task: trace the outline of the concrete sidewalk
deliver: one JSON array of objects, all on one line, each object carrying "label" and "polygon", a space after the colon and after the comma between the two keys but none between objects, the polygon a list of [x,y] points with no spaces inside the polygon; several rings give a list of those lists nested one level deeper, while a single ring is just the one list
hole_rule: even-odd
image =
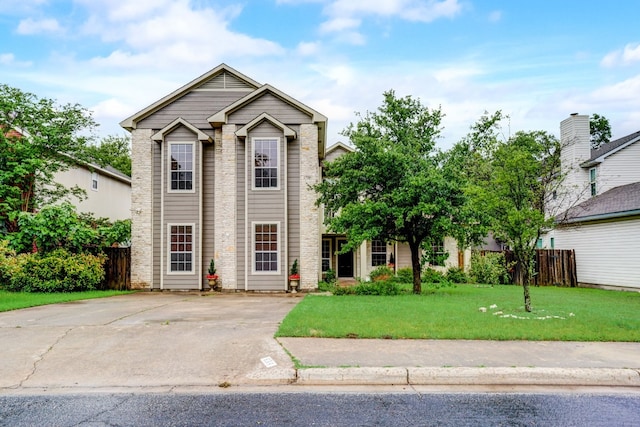
[{"label": "concrete sidewalk", "polygon": [[[342,339],[272,338],[280,322],[301,299],[300,295],[278,295],[146,292],[116,297],[45,306],[0,313],[0,393],[82,392],[91,391],[148,391],[163,392],[194,389],[219,390],[219,386],[306,385],[584,385],[640,387],[640,343],[592,343]],[[303,367],[296,369],[290,355]]]}]

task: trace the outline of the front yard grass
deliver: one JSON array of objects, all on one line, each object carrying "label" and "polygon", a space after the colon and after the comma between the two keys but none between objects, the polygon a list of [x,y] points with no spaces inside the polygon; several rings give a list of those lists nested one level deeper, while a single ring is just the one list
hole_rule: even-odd
[{"label": "front yard grass", "polygon": [[0,290],[0,312],[13,310],[30,307],[72,301],[87,299],[100,298],[130,293],[133,291],[117,291],[113,290],[97,291],[72,292],[68,293],[38,293],[16,292],[9,292]]},{"label": "front yard grass", "polygon": [[424,295],[374,296],[337,296],[317,294],[308,295],[286,316],[275,336],[280,337],[304,337],[421,339],[519,340],[586,341],[617,341],[640,342],[640,293],[580,288],[531,287],[533,309],[530,314],[524,311],[522,287],[506,286],[457,285],[436,289],[426,287]]}]

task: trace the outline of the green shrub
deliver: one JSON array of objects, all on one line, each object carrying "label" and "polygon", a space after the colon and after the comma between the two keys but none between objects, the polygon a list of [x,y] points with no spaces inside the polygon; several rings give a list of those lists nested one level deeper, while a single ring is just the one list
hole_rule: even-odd
[{"label": "green shrub", "polygon": [[104,270],[103,265],[105,261],[105,257],[86,254],[71,254],[65,250],[59,249],[45,255],[37,254],[22,254],[15,257],[18,267],[14,269],[13,274],[9,281],[5,282],[6,290],[26,292],[67,292],[93,290],[98,289],[104,277]]},{"label": "green shrub", "polygon": [[398,295],[401,293],[401,289],[399,285],[392,281],[388,280],[386,281],[379,281],[364,283],[362,283],[353,288],[356,295],[368,295],[389,296]]},{"label": "green shrub", "polygon": [[469,274],[475,283],[492,284],[508,283],[509,279],[507,269],[505,265],[504,253],[490,252],[483,255],[477,252],[473,252],[471,259],[471,262]]},{"label": "green shrub", "polygon": [[388,267],[384,265],[380,266],[379,266],[373,270],[370,274],[371,281],[384,281],[389,279],[394,276],[393,275],[393,271]]},{"label": "green shrub", "polygon": [[401,283],[413,283],[413,272],[412,268],[401,268],[397,270],[396,275],[396,282]]},{"label": "green shrub", "polygon": [[330,283],[326,281],[320,281],[318,284],[318,290],[321,292],[330,292],[334,293],[336,287],[335,283]]},{"label": "green shrub", "polygon": [[337,278],[335,270],[331,269],[329,269],[324,273],[325,277],[324,281],[329,284],[334,284],[337,282]]},{"label": "green shrub", "polygon": [[469,279],[467,275],[462,268],[454,267],[448,269],[445,275],[446,280],[452,283],[468,283]]},{"label": "green shrub", "polygon": [[355,291],[356,287],[344,287],[336,286],[333,290],[333,294],[337,296],[348,295],[355,295]]},{"label": "green shrub", "polygon": [[439,283],[444,282],[446,281],[445,277],[443,273],[432,268],[426,268],[422,274],[422,282],[425,283]]}]

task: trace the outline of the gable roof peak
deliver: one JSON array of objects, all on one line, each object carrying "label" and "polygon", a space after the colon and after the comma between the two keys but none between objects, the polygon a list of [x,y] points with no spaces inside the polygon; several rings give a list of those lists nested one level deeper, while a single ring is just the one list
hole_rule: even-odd
[{"label": "gable roof peak", "polygon": [[[128,130],[132,130],[136,128],[137,122],[150,115],[193,90],[220,89],[232,88],[236,90],[254,90],[262,86],[258,82],[246,76],[224,63],[221,64],[196,78],[181,87],[155,102],[120,122],[120,126]],[[220,80],[215,78],[220,76],[224,77]],[[227,85],[227,79],[230,79]]]}]

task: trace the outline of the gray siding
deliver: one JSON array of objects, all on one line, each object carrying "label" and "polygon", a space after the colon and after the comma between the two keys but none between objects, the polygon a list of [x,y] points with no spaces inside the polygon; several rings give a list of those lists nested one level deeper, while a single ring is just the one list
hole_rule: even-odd
[{"label": "gray siding", "polygon": [[[300,167],[300,142],[296,139],[287,142],[287,184],[288,210],[287,214],[288,220],[288,257],[287,270],[293,263],[295,259],[299,259],[299,263],[306,261],[301,259],[300,252],[300,178],[301,174]],[[298,135],[300,133],[296,128]]]},{"label": "gray siding", "polygon": [[[201,264],[198,256],[200,247],[199,243],[200,221],[200,203],[199,194],[202,177],[199,168],[199,160],[202,150],[202,145],[193,133],[182,127],[172,132],[166,137],[163,147],[164,176],[162,177],[164,185],[164,203],[163,222],[160,232],[164,233],[164,247],[161,255],[164,259],[164,265],[161,272],[165,289],[198,289],[201,269]],[[171,142],[194,142],[193,192],[168,192],[168,147]],[[173,274],[167,273],[169,264],[168,255],[168,224],[194,224],[193,235],[193,273]]]},{"label": "gray siding", "polygon": [[238,110],[230,114],[228,118],[228,123],[245,124],[249,122],[263,113],[267,112],[273,117],[283,123],[288,124],[292,124],[311,123],[311,117],[299,110],[295,107],[283,101],[270,93],[266,93],[253,101],[249,104]]},{"label": "gray siding", "polygon": [[[283,181],[284,173],[286,141],[281,130],[266,121],[250,130],[246,139],[246,174],[248,178],[246,184],[248,198],[247,203],[247,221],[245,227],[248,233],[248,242],[250,242],[249,258],[247,268],[249,273],[247,286],[249,290],[276,290],[281,291],[285,289],[287,272],[288,268],[284,257],[286,244],[285,235],[286,226],[285,201],[285,195],[286,181]],[[252,190],[253,174],[253,160],[251,156],[251,145],[253,137],[278,137],[280,145],[279,150],[279,178],[280,188],[276,190]],[[279,274],[253,274],[253,247],[252,243],[254,231],[252,226],[253,222],[262,223],[279,223],[279,254],[278,258],[280,270]]]},{"label": "gray siding", "polygon": [[182,117],[190,123],[208,133],[213,134],[211,127],[207,120],[207,118],[241,98],[247,95],[247,91],[238,90],[238,91],[225,90],[223,91],[194,91],[189,93],[159,110],[152,115],[138,122],[137,127],[142,128],[162,129],[178,117]]},{"label": "gray siding", "polygon": [[245,270],[250,267],[250,263],[246,259],[246,253],[250,246],[245,245],[248,229],[246,222],[245,203],[246,199],[245,194],[245,187],[247,184],[247,174],[250,167],[251,163],[247,162],[246,155],[247,148],[245,141],[236,139],[237,179],[237,190],[236,195],[237,201],[236,205],[237,213],[236,218],[237,224],[236,228],[237,250],[237,289],[241,290],[245,290]]},{"label": "gray siding", "polygon": [[161,255],[162,251],[161,244],[161,201],[162,190],[161,186],[162,180],[161,172],[162,150],[161,144],[157,143],[152,143],[153,154],[153,224],[152,228],[153,238],[153,264],[152,289],[160,289],[160,283]]},{"label": "gray siding", "polygon": [[214,172],[215,148],[214,143],[202,145],[203,165],[201,175],[201,181],[203,185],[202,238],[202,260],[201,265],[202,277],[203,283],[207,284],[206,277],[210,260],[215,257],[215,228],[216,220],[214,212],[215,204],[215,176]]}]

